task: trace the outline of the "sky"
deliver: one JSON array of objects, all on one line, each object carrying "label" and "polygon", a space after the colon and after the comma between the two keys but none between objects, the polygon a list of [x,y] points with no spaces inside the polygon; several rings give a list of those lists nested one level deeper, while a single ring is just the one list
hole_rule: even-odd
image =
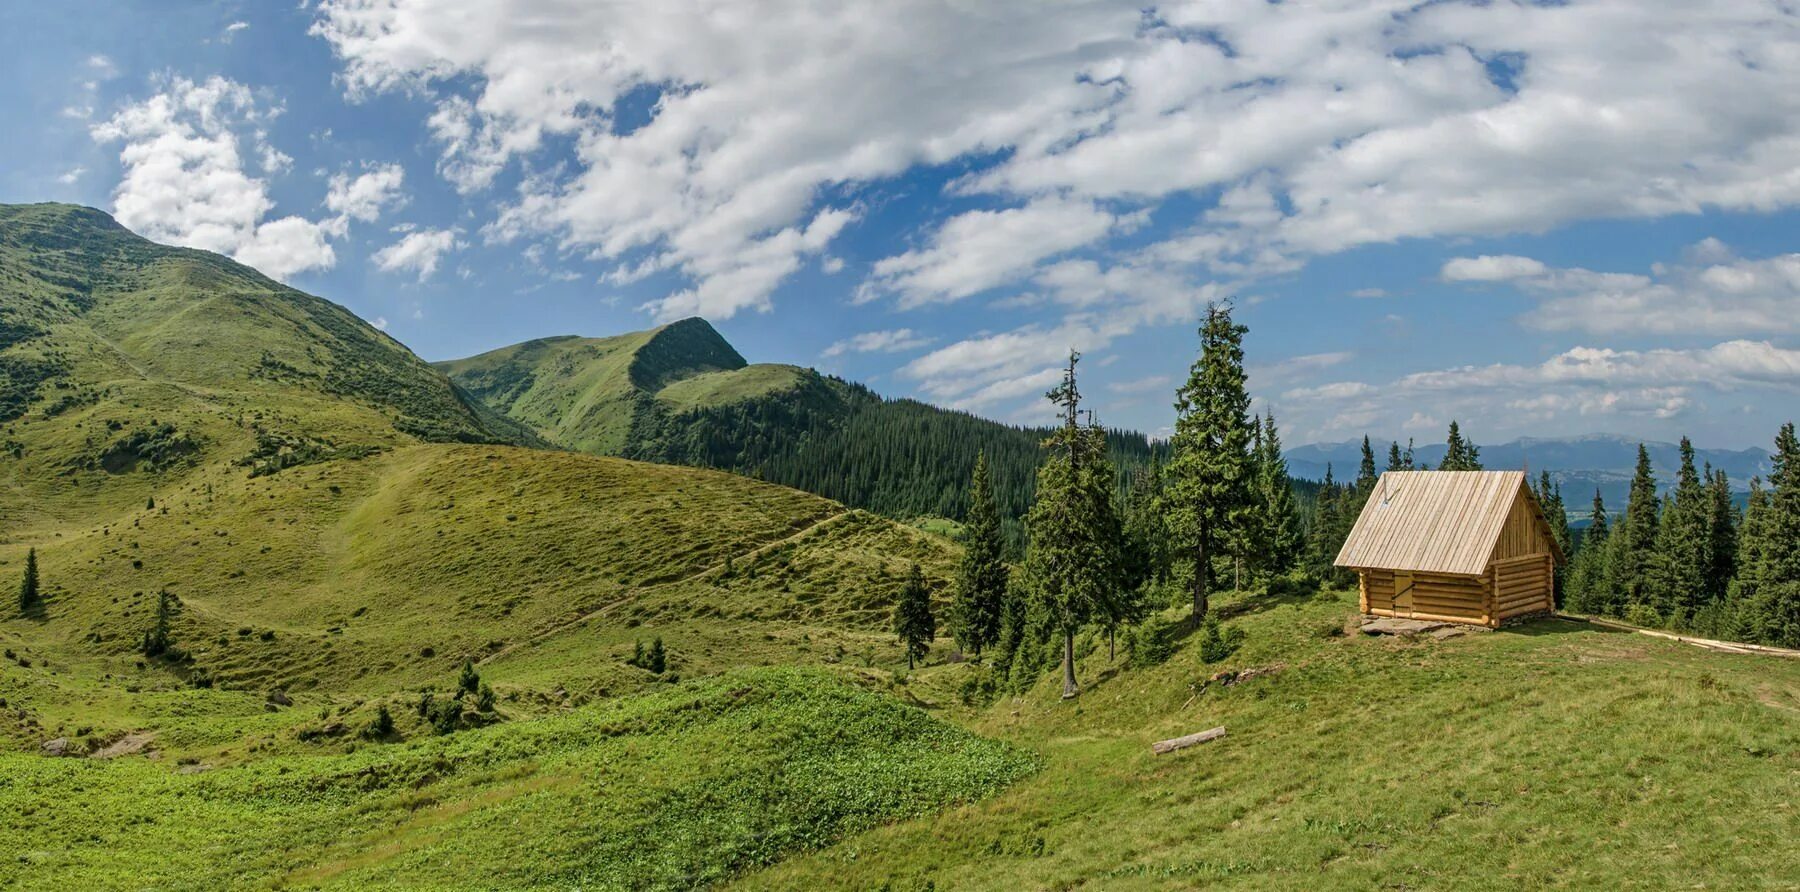
[{"label": "sky", "polygon": [[554,334],[606,335],[700,314],[754,362],[790,362],[1007,422],[1047,422],[1045,393],[1069,349],[1082,351],[1083,390],[1102,423],[1167,435],[1206,304],[1227,301],[1242,324],[1256,408],[1276,412],[1289,444],[1361,437],[1438,440],[1453,417],[1477,442],[1601,432],[1722,447],[1766,446],[1800,403],[1800,9],[1789,0],[1604,0],[1530,3],[1025,0],[644,0],[336,0],[223,2],[68,0],[0,6],[0,202],[68,201],[102,208],[145,237],[221,252],[351,309],[433,361]]}]

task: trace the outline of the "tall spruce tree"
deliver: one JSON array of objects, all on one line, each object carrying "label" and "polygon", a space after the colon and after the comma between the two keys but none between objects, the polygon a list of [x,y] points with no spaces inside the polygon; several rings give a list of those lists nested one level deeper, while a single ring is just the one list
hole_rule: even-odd
[{"label": "tall spruce tree", "polygon": [[913,563],[909,569],[907,578],[901,589],[895,611],[894,629],[906,652],[908,671],[914,668],[916,660],[923,659],[929,652],[929,646],[936,636],[936,621],[932,611],[929,588],[919,564]]},{"label": "tall spruce tree", "polygon": [[1706,596],[1709,601],[1722,601],[1727,597],[1729,584],[1736,571],[1736,529],[1738,520],[1726,471],[1721,469],[1706,473],[1707,487],[1707,516],[1706,521],[1708,566],[1706,570]]},{"label": "tall spruce tree", "polygon": [[1764,523],[1759,589],[1766,605],[1762,610],[1771,642],[1785,647],[1800,647],[1800,439],[1796,435],[1794,422],[1787,422],[1778,432],[1769,480],[1769,507]]},{"label": "tall spruce tree", "polygon": [[1675,489],[1667,501],[1667,508],[1659,519],[1653,557],[1648,563],[1649,578],[1647,582],[1649,604],[1666,620],[1683,626],[1701,604],[1707,587],[1705,575],[1710,565],[1706,524],[1709,511],[1708,499],[1695,464],[1695,452],[1689,439],[1684,436],[1680,442],[1680,465]]},{"label": "tall spruce tree", "polygon": [[1355,483],[1356,491],[1361,498],[1365,500],[1374,490],[1377,479],[1377,468],[1369,437],[1365,434],[1362,440],[1358,473]]},{"label": "tall spruce tree", "polygon": [[1483,470],[1479,458],[1479,450],[1474,444],[1463,437],[1457,421],[1452,419],[1448,429],[1446,454],[1439,466],[1439,470],[1460,471],[1472,471]]},{"label": "tall spruce tree", "polygon": [[1317,493],[1311,524],[1307,531],[1307,562],[1312,575],[1321,580],[1327,580],[1335,575],[1334,561],[1343,541],[1335,536],[1340,525],[1339,486],[1335,482],[1332,464],[1328,462],[1325,474]]},{"label": "tall spruce tree", "polygon": [[1604,591],[1605,581],[1605,564],[1609,524],[1601,492],[1596,487],[1591,510],[1591,520],[1570,563],[1568,590],[1568,603],[1574,610],[1586,613],[1606,613],[1607,598]]},{"label": "tall spruce tree", "polygon": [[1293,490],[1275,419],[1271,411],[1263,418],[1259,440],[1260,456],[1257,462],[1258,530],[1258,551],[1261,569],[1277,575],[1291,569],[1299,558],[1303,543]]},{"label": "tall spruce tree", "polygon": [[1212,562],[1221,547],[1233,541],[1250,521],[1252,504],[1251,428],[1242,343],[1247,328],[1232,321],[1229,305],[1210,304],[1200,331],[1201,351],[1176,399],[1177,417],[1166,484],[1171,532],[1185,561],[1192,563],[1190,619],[1197,627],[1206,614],[1213,580]]},{"label": "tall spruce tree", "polygon": [[1044,443],[1048,454],[1038,473],[1036,499],[1027,517],[1030,537],[1026,571],[1033,588],[1035,604],[1042,619],[1038,625],[1060,636],[1062,645],[1063,696],[1074,697],[1079,691],[1074,670],[1074,636],[1083,624],[1109,608],[1121,586],[1119,535],[1112,503],[1115,485],[1098,430],[1078,424],[1080,396],[1075,368],[1080,355],[1072,351],[1061,383],[1046,396],[1060,408],[1064,424]]},{"label": "tall spruce tree", "polygon": [[[1540,506],[1550,527],[1553,538],[1566,559],[1572,552],[1572,539],[1568,523],[1567,514],[1560,491],[1560,485],[1552,482],[1547,471],[1541,471],[1536,493]],[[1556,607],[1561,609],[1567,597],[1568,563],[1556,566],[1553,581],[1553,600]]]},{"label": "tall spruce tree", "polygon": [[28,614],[37,608],[41,601],[39,569],[34,547],[30,548],[27,554],[25,567],[18,593],[18,605],[20,614]]},{"label": "tall spruce tree", "polygon": [[1004,542],[984,451],[978,455],[969,490],[969,512],[965,521],[964,553],[959,566],[951,618],[951,632],[959,647],[977,655],[997,641],[1000,629],[1002,602],[1006,592],[1009,570],[1004,560]]},{"label": "tall spruce tree", "polygon": [[1391,441],[1390,445],[1386,467],[1385,469],[1389,471],[1398,471],[1404,468],[1402,455],[1397,441]]},{"label": "tall spruce tree", "polygon": [[1402,469],[1408,471],[1417,469],[1414,454],[1414,446],[1413,439],[1409,437],[1408,443],[1402,455]]},{"label": "tall spruce tree", "polygon": [[1647,450],[1640,443],[1633,479],[1629,488],[1626,509],[1618,527],[1610,537],[1606,570],[1606,588],[1609,594],[1609,613],[1622,614],[1627,608],[1648,603],[1645,584],[1647,573],[1653,561],[1658,527],[1658,501],[1654,476]]}]

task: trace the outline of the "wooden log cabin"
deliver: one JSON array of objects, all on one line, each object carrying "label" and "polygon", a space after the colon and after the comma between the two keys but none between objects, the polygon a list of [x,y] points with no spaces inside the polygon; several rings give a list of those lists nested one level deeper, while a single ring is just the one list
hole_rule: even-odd
[{"label": "wooden log cabin", "polygon": [[1361,609],[1364,614],[1442,621],[1493,627],[1519,617],[1553,610],[1554,568],[1565,561],[1523,471],[1387,471],[1379,479],[1334,562],[1359,573]]}]

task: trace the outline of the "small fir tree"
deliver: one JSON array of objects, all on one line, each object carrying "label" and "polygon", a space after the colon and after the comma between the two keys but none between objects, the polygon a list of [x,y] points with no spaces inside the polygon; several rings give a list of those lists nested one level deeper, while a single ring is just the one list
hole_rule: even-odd
[{"label": "small fir tree", "polygon": [[475,694],[480,686],[480,679],[471,660],[465,660],[461,669],[458,685],[461,692],[467,694]]},{"label": "small fir tree", "polygon": [[1000,632],[1001,611],[1009,571],[1004,559],[1004,544],[999,516],[990,479],[986,454],[978,453],[969,491],[970,508],[965,521],[964,554],[959,564],[951,616],[951,632],[959,647],[977,656],[996,641]]},{"label": "small fir tree", "polygon": [[901,589],[895,611],[894,629],[906,653],[908,670],[913,669],[916,662],[926,656],[936,633],[936,622],[931,608],[930,591],[920,566],[915,562],[909,569],[907,578]]},{"label": "small fir tree", "polygon": [[34,548],[29,548],[27,554],[25,567],[18,593],[18,605],[21,614],[26,614],[36,609],[41,603],[39,568]]},{"label": "small fir tree", "polygon": [[1479,459],[1479,450],[1472,442],[1465,440],[1460,431],[1458,422],[1454,420],[1449,425],[1447,440],[1447,451],[1439,467],[1440,470],[1461,471],[1474,471],[1483,470]]}]

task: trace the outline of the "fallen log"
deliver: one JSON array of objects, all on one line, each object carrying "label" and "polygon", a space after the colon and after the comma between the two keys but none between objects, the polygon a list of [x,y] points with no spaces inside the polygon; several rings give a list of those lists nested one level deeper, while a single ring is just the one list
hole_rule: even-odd
[{"label": "fallen log", "polygon": [[1220,738],[1226,735],[1225,727],[1217,727],[1211,729],[1176,738],[1154,742],[1151,746],[1154,754],[1161,755]]}]

